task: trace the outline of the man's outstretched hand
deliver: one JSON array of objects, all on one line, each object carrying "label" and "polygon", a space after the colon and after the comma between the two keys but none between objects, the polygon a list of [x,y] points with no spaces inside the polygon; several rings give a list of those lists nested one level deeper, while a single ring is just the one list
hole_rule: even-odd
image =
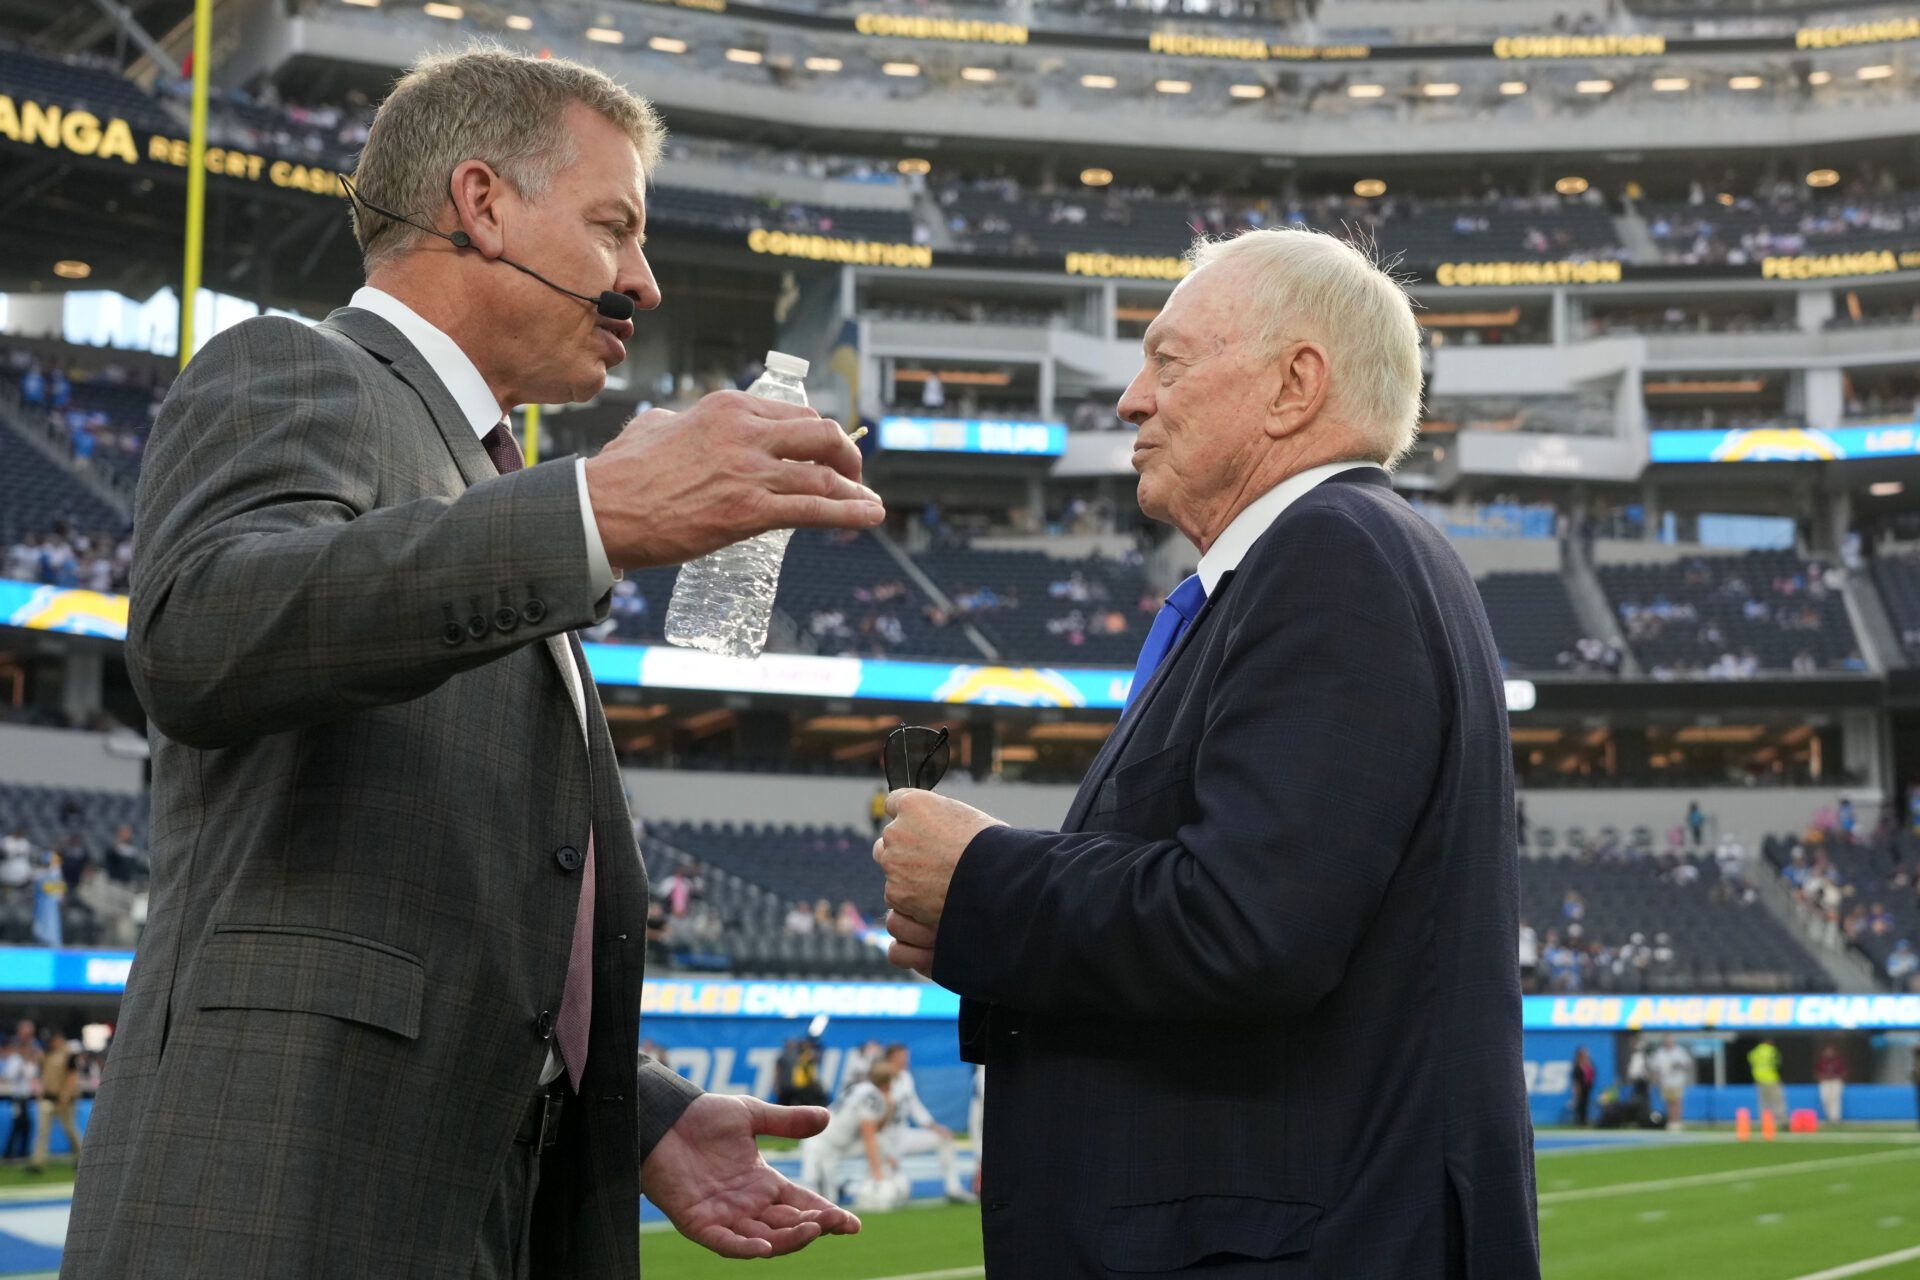
[{"label": "man's outstretched hand", "polygon": [[762,1160],[755,1138],[759,1134],[798,1139],[817,1135],[827,1124],[830,1112],[821,1107],[778,1107],[752,1097],[707,1093],[696,1098],[652,1151],[642,1169],[643,1191],[665,1214],[680,1233],[724,1258],[765,1258],[798,1251],[822,1234],[857,1234],[859,1218],[822,1197],[785,1179]]}]

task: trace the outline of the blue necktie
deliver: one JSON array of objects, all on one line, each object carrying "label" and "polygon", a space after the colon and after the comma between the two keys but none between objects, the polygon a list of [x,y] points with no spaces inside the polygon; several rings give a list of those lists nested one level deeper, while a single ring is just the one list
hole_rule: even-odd
[{"label": "blue necktie", "polygon": [[1207,592],[1197,574],[1186,578],[1167,596],[1165,604],[1156,615],[1138,659],[1127,701],[1129,707],[1143,691],[1155,671],[1205,604]]}]

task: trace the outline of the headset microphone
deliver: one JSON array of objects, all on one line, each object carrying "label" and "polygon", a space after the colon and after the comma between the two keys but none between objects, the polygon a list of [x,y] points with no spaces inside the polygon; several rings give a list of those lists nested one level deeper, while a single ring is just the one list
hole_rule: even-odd
[{"label": "headset microphone", "polygon": [[[631,320],[636,308],[632,297],[614,290],[605,290],[596,297],[579,293],[554,283],[532,269],[514,261],[501,257],[497,260],[528,275],[558,292],[591,304],[601,317],[617,321]],[[460,250],[472,247],[471,237],[462,229],[448,234],[365,201],[343,175],[336,175],[351,201],[377,214],[425,233],[447,240]]]}]

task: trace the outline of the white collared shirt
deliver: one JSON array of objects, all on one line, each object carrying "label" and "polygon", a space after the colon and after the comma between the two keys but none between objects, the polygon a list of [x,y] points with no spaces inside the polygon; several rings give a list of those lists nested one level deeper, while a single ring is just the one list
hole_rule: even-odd
[{"label": "white collared shirt", "polygon": [[[484,439],[505,418],[495,397],[470,357],[448,336],[394,296],[373,286],[364,286],[355,292],[348,305],[373,313],[395,327],[422,355],[480,439]],[[612,588],[616,575],[610,565],[591,505],[585,473],[585,459],[576,460],[576,479],[587,550],[592,597],[597,600]]]},{"label": "white collared shirt", "polygon": [[1229,524],[1199,561],[1197,572],[1209,597],[1223,576],[1237,567],[1254,544],[1293,503],[1328,478],[1346,471],[1380,465],[1371,461],[1341,461],[1310,468],[1287,478],[1247,505]]}]

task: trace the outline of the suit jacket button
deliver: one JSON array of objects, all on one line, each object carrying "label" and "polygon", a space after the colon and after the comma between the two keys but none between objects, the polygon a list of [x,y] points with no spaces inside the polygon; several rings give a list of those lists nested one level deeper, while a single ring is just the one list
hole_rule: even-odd
[{"label": "suit jacket button", "polygon": [[544,1041],[551,1041],[555,1024],[555,1015],[549,1010],[542,1010],[536,1019],[535,1028],[538,1038]]},{"label": "suit jacket button", "polygon": [[448,621],[443,628],[442,637],[444,643],[450,647],[460,645],[465,640],[465,631],[458,622]]},{"label": "suit jacket button", "polygon": [[494,625],[497,630],[503,633],[511,632],[517,627],[519,620],[519,612],[510,606],[503,606],[495,610],[494,617]]},{"label": "suit jacket button", "polygon": [[556,860],[561,869],[566,872],[571,873],[580,869],[584,862],[584,856],[574,846],[564,846],[556,851]]},{"label": "suit jacket button", "polygon": [[536,597],[528,599],[521,607],[521,615],[527,623],[537,625],[544,619],[547,611],[543,601]]},{"label": "suit jacket button", "polygon": [[469,618],[467,625],[467,632],[470,637],[477,641],[485,638],[489,630],[489,625],[487,620],[483,615],[475,614]]}]

